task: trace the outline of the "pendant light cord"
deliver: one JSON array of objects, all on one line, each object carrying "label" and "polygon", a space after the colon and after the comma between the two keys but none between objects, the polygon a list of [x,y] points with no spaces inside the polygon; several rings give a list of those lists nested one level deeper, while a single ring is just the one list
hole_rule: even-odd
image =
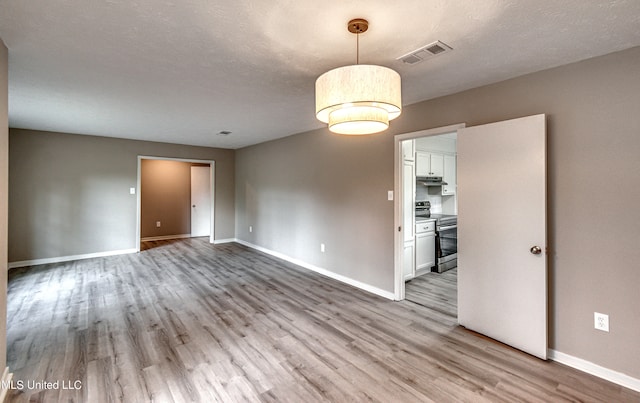
[{"label": "pendant light cord", "polygon": [[356,63],[358,66],[359,62],[359,33],[356,33],[357,48],[356,57]]},{"label": "pendant light cord", "polygon": [[360,18],[356,19],[350,20],[347,26],[348,31],[356,35],[356,65],[360,64],[359,63],[359,34],[366,32],[368,28],[368,21],[363,19]]}]

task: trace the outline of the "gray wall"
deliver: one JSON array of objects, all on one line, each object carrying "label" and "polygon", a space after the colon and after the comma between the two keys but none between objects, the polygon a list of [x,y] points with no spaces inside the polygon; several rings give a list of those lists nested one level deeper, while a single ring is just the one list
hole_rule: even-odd
[{"label": "gray wall", "polygon": [[[320,131],[290,137],[239,150],[236,155],[236,236],[240,239],[290,256],[389,292],[393,292],[393,202],[387,200],[387,191],[393,189],[393,138],[386,133],[367,137],[347,137],[324,133]],[[326,243],[326,253],[320,253],[320,243]],[[249,232],[248,227],[253,225],[253,233]]]},{"label": "gray wall", "polygon": [[[141,165],[141,238],[151,237],[190,234],[191,230],[191,162],[143,159]],[[156,226],[157,221],[161,221],[161,227]]]},{"label": "gray wall", "polygon": [[[640,277],[640,208],[640,112],[640,47],[545,71],[406,107],[387,133],[363,138],[338,137],[322,129],[239,150],[236,155],[236,233],[239,238],[389,291],[393,291],[393,205],[386,201],[386,190],[393,187],[393,135],[464,122],[469,126],[543,113],[548,116],[548,192],[550,256],[550,348],[640,379],[640,316],[637,312]],[[604,333],[593,329],[593,311],[610,314],[611,333]],[[508,203],[509,194],[496,195],[496,203]],[[320,255],[318,243],[327,241],[327,253]],[[254,233],[247,232],[248,225],[254,225]]]},{"label": "gray wall", "polygon": [[234,150],[229,150],[57,133],[10,129],[9,198],[9,262],[122,250],[136,248],[136,195],[129,195],[129,188],[137,186],[137,155],[212,160],[216,161],[216,219],[215,239],[234,238]]},{"label": "gray wall", "polygon": [[6,363],[6,333],[7,289],[7,268],[8,228],[8,156],[9,156],[8,145],[8,50],[0,38],[0,370],[4,370]]}]

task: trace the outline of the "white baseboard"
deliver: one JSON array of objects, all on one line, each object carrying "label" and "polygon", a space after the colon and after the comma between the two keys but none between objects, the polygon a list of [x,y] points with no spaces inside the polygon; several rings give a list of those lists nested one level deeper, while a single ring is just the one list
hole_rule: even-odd
[{"label": "white baseboard", "polygon": [[[555,350],[549,349],[548,354],[549,359],[576,369],[630,389],[640,392],[640,380],[627,375],[598,365],[590,362]],[[332,272],[286,255],[250,243],[236,238],[235,242],[271,255],[334,279],[391,300],[395,299],[394,293],[389,292]]]},{"label": "white baseboard", "polygon": [[548,354],[548,358],[552,360],[587,373],[633,390],[640,392],[640,380],[627,375],[598,365],[580,358],[575,357],[549,348]]},{"label": "white baseboard", "polygon": [[222,244],[227,243],[238,242],[237,239],[233,238],[228,238],[226,239],[218,239],[214,240],[214,244]]},{"label": "white baseboard", "polygon": [[192,234],[177,234],[175,235],[170,235],[158,236],[141,238],[141,242],[150,241],[157,241],[166,240],[177,239],[190,238]]},{"label": "white baseboard", "polygon": [[234,241],[243,245],[289,262],[318,273],[333,279],[347,284],[390,300],[394,300],[396,295],[392,292],[389,292],[370,285],[330,271],[284,254],[238,239]]},{"label": "white baseboard", "polygon": [[4,402],[6,398],[8,390],[10,390],[10,386],[12,381],[13,375],[13,374],[9,372],[9,367],[6,367],[3,373],[2,377],[0,381],[2,387],[0,387],[0,403]]},{"label": "white baseboard", "polygon": [[10,262],[8,264],[8,268],[10,269],[29,266],[64,262],[85,259],[118,255],[137,253],[137,249],[134,248],[130,249],[118,250],[76,255],[47,258]]}]

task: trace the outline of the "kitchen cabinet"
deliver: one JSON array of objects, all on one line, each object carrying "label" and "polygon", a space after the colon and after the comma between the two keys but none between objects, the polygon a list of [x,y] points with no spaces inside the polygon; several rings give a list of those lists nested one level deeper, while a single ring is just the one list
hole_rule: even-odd
[{"label": "kitchen cabinet", "polygon": [[436,265],[435,248],[435,220],[428,220],[430,221],[419,222],[416,224],[415,247],[415,275],[417,276],[426,272],[430,272],[432,267]]},{"label": "kitchen cabinet", "polygon": [[415,165],[413,161],[404,159],[403,164],[402,192],[403,218],[403,271],[404,279],[408,280],[414,277],[415,273],[415,241],[414,236],[415,208]]},{"label": "kitchen cabinet", "polygon": [[444,176],[444,155],[440,153],[422,152],[416,152],[416,176],[420,177],[429,176]]},{"label": "kitchen cabinet", "polygon": [[415,140],[405,140],[401,142],[401,143],[403,159],[405,161],[414,161],[415,159]]},{"label": "kitchen cabinet", "polygon": [[453,155],[444,155],[444,164],[443,181],[448,184],[442,186],[442,195],[445,196],[456,195],[456,157]]},{"label": "kitchen cabinet", "polygon": [[403,277],[405,281],[412,279],[415,275],[415,260],[414,241],[413,240],[404,243],[403,250]]},{"label": "kitchen cabinet", "polygon": [[415,178],[414,163],[409,161],[404,161],[403,166],[403,186],[402,193],[403,215],[403,224],[404,232],[403,237],[404,241],[408,241],[413,240],[414,234],[415,210]]}]

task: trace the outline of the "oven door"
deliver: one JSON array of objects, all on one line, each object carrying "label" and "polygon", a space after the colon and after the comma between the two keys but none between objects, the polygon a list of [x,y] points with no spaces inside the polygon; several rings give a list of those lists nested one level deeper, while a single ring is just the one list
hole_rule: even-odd
[{"label": "oven door", "polygon": [[437,230],[436,237],[437,271],[440,273],[453,268],[457,267],[457,225],[449,225],[447,226],[439,226]]}]

